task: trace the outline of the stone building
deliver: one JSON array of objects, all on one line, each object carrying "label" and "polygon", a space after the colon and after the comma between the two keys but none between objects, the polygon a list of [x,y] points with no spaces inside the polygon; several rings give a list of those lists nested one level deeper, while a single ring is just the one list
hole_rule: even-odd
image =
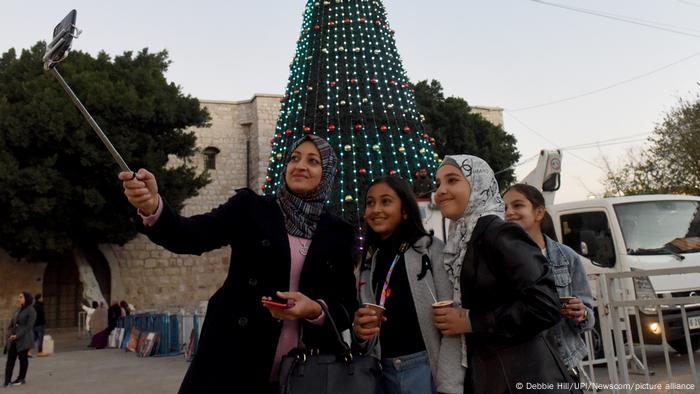
[{"label": "stone building", "polygon": [[[100,245],[95,250],[75,255],[73,260],[60,263],[30,263],[14,260],[0,249],[0,318],[8,316],[15,307],[16,294],[23,290],[44,294],[45,304],[49,326],[76,326],[80,303],[88,299],[104,299],[108,302],[126,300],[140,309],[194,308],[206,301],[223,282],[227,274],[230,251],[228,247],[206,253],[201,256],[179,255],[173,254],[150,242],[145,236],[140,235],[125,245]],[[265,178],[270,150],[270,140],[273,136],[280,107],[281,95],[257,94],[251,99],[244,101],[200,101],[211,115],[211,127],[196,129],[198,154],[194,162],[200,169],[209,168],[212,182],[199,191],[199,195],[187,201],[183,212],[185,216],[206,212],[226,201],[238,188],[247,187],[259,192]],[[473,111],[481,114],[493,123],[502,124],[502,108],[472,107]]]}]

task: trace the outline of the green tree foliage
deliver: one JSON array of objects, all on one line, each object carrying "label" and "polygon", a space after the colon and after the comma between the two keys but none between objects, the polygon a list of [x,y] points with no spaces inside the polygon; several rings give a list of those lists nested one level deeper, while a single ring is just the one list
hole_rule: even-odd
[{"label": "green tree foliage", "polygon": [[649,140],[650,144],[649,148],[637,155],[631,154],[625,164],[620,168],[616,170],[609,169],[605,182],[607,195],[630,195],[663,193],[700,195],[700,96],[691,101],[681,99],[676,107],[666,113],[662,122],[656,126]]},{"label": "green tree foliage", "polygon": [[[14,48],[1,55],[0,64],[0,246],[16,257],[55,259],[74,247],[99,243],[124,243],[136,235],[132,222],[133,212],[123,195],[117,174],[120,170],[96,135],[51,74],[42,69],[42,58],[46,43],[40,42],[17,57]],[[112,59],[103,52],[95,58],[86,53],[74,52],[59,66],[60,72],[133,170],[144,167],[155,173],[166,198],[179,209],[185,199],[192,196],[209,181],[207,173],[197,175],[194,167],[187,161],[195,152],[195,134],[185,130],[191,126],[206,126],[209,116],[196,99],[182,94],[180,87],[166,81],[164,74],[170,64],[167,52],[150,53],[145,49],[135,54],[127,52]],[[166,166],[170,154],[180,158],[181,164]]]},{"label": "green tree foliage", "polygon": [[[435,80],[423,80],[414,85],[418,111],[425,117],[424,123],[427,130],[435,136],[437,153],[442,157],[453,154],[471,154],[482,158],[497,172],[504,169],[509,168],[517,162],[520,156],[516,146],[516,138],[501,127],[493,124],[478,114],[472,113],[468,104],[464,99],[457,97],[444,97],[442,84]],[[496,174],[500,187],[503,188],[515,181],[514,171],[510,169]]]}]

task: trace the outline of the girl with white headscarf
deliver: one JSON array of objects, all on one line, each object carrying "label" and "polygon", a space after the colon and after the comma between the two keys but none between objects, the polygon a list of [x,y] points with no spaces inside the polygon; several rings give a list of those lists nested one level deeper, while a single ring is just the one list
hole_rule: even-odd
[{"label": "girl with white headscarf", "polygon": [[504,206],[494,174],[486,162],[477,157],[468,155],[446,156],[437,173],[438,187],[435,200],[444,216],[451,220],[450,232],[443,253],[445,266],[453,286],[454,307],[434,310],[433,318],[436,326],[445,336],[462,335],[462,365],[466,370],[464,393],[507,393],[519,391],[528,383],[553,383],[572,382],[557,354],[541,334],[560,320],[559,302],[554,281],[546,260],[537,246],[520,226],[504,222]]}]

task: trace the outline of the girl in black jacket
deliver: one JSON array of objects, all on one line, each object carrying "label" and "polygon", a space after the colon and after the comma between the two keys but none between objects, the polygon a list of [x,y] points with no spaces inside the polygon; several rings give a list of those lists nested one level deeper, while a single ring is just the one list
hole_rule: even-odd
[{"label": "girl in black jacket", "polygon": [[445,266],[454,286],[454,300],[457,307],[436,309],[433,315],[435,323],[444,335],[463,334],[463,365],[467,370],[464,387],[466,393],[507,393],[533,388],[533,384],[553,384],[553,391],[569,392],[564,386],[558,387],[557,383],[569,383],[565,370],[556,353],[542,336],[542,332],[559,321],[559,302],[554,282],[546,260],[537,246],[520,226],[503,222],[504,207],[493,172],[483,160],[474,155],[446,156],[437,173],[438,188],[435,199],[443,215],[451,220],[449,236],[443,253]]},{"label": "girl in black jacket", "polygon": [[[320,303],[325,303],[340,332],[350,327],[350,318],[357,308],[353,256],[354,230],[350,224],[326,212],[325,203],[331,194],[336,165],[336,157],[327,141],[312,135],[307,135],[292,145],[285,161],[284,180],[276,196],[261,197],[248,189],[241,189],[225,203],[209,213],[186,218],[179,215],[159,196],[154,176],[141,168],[132,181],[132,173],[122,172],[119,176],[124,182],[125,195],[144,218],[145,232],[152,241],[176,253],[200,254],[226,245],[231,245],[229,273],[223,285],[210,299],[196,354],[180,388],[180,393],[208,393],[221,392],[256,393],[277,392],[278,369],[281,357],[297,344],[299,329],[303,324],[304,343],[310,348],[331,351],[337,346],[333,331],[324,316]],[[273,295],[292,306],[286,309],[263,305]]]}]

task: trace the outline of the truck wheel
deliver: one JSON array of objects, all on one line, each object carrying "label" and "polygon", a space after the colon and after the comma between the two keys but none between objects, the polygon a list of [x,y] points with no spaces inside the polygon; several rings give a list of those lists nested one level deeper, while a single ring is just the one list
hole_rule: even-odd
[{"label": "truck wheel", "polygon": [[[688,352],[687,346],[685,338],[681,339],[675,340],[667,342],[673,349],[680,354],[687,354]],[[700,336],[691,337],[691,347],[693,352],[700,348]]]}]

